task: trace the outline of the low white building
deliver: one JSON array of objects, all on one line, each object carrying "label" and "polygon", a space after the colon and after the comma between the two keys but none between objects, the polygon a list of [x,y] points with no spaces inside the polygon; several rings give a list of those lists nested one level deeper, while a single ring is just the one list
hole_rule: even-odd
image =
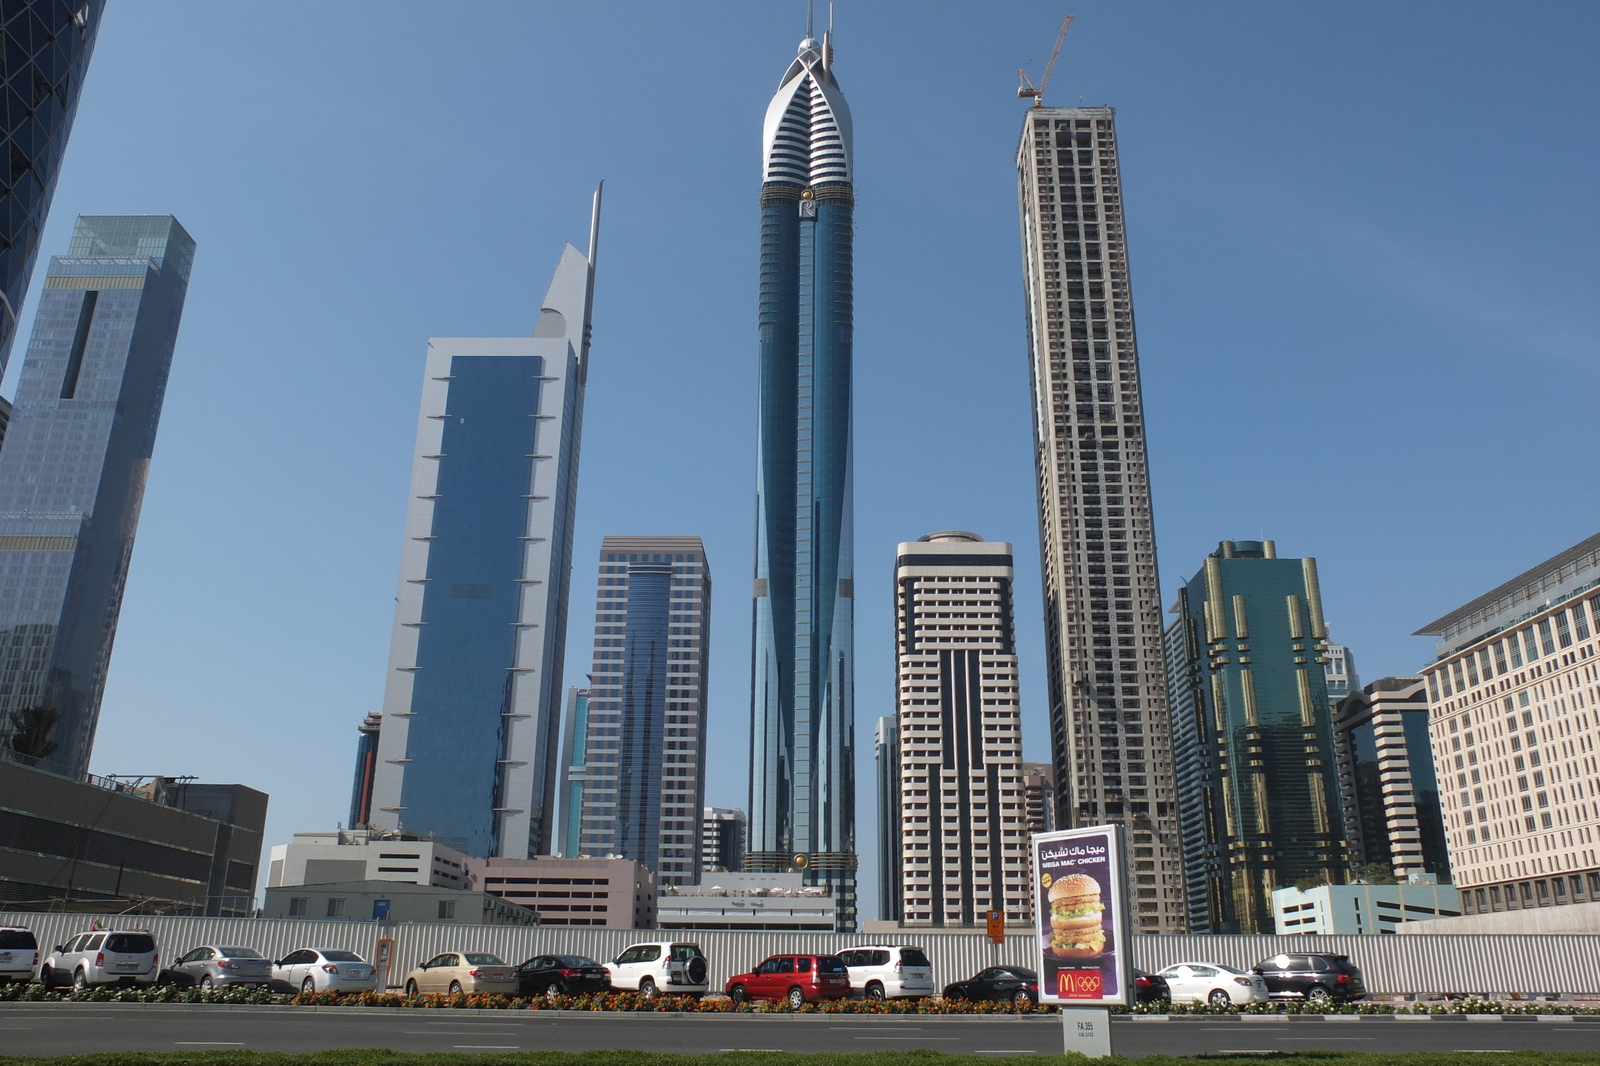
[{"label": "low white building", "polygon": [[822,887],[805,885],[801,874],[719,872],[705,874],[707,884],[663,887],[657,899],[657,925],[661,929],[738,930],[772,930],[833,932],[835,920],[835,901]]},{"label": "low white building", "polygon": [[271,847],[267,888],[366,881],[392,881],[459,889],[467,887],[464,854],[429,840],[395,831],[363,829],[296,833],[290,844]]},{"label": "low white building", "polygon": [[1392,885],[1371,884],[1325,885],[1303,891],[1294,887],[1277,889],[1271,894],[1277,934],[1393,934],[1402,923],[1458,916],[1461,912],[1459,891],[1447,884],[1423,883],[1405,883]]},{"label": "low white building", "polygon": [[363,921],[383,923],[457,923],[465,925],[540,925],[538,913],[530,909],[486,893],[390,881],[381,879],[342,883],[285,886],[267,889],[262,914],[265,918]]}]

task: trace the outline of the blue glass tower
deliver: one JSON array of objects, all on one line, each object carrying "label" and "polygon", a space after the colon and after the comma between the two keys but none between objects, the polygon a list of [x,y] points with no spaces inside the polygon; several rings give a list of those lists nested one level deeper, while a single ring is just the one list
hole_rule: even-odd
[{"label": "blue glass tower", "polygon": [[840,930],[854,931],[856,918],[853,747],[853,613],[851,393],[853,306],[853,202],[851,116],[832,71],[831,35],[816,41],[809,31],[765,115],[762,195],[757,545],[754,590],[750,831],[747,871],[803,871],[808,882],[828,886],[835,897]]},{"label": "blue glass tower", "polygon": [[550,851],[553,838],[568,597],[600,201],[596,192],[588,255],[566,246],[530,338],[435,338],[429,342],[370,818],[371,825],[419,832],[471,856],[521,858]]},{"label": "blue glass tower", "polygon": [[0,376],[4,373],[17,327],[17,316],[27,292],[38,249],[104,7],[104,0],[7,0],[0,9],[0,133],[5,142],[0,160],[5,180],[0,181]]},{"label": "blue glass tower", "polygon": [[63,774],[79,775],[87,769],[133,543],[195,248],[193,240],[171,216],[79,216],[67,256],[51,260],[17,390],[10,430],[0,455],[0,750],[8,757]]}]

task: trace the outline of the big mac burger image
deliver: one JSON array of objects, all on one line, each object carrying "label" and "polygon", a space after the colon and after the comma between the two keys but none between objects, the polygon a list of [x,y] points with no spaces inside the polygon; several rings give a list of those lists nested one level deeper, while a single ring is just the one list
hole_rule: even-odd
[{"label": "big mac burger image", "polygon": [[1105,948],[1105,935],[1101,925],[1102,904],[1100,884],[1093,878],[1082,874],[1071,874],[1055,880],[1049,890],[1051,935],[1050,951],[1055,957],[1065,959],[1091,959],[1100,956]]}]

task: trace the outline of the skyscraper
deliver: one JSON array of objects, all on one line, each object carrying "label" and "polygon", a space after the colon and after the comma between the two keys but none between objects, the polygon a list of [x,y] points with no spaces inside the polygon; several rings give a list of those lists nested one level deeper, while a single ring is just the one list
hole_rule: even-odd
[{"label": "skyscraper", "polygon": [[1012,545],[947,530],[899,545],[895,571],[898,703],[901,921],[908,926],[973,926],[983,924],[988,910],[1002,910],[1007,921],[1026,921],[1031,915],[1029,856],[1024,828],[1019,695],[1012,589]]},{"label": "skyscraper", "polygon": [[373,797],[372,824],[422,833],[470,856],[521,858],[550,851],[553,838],[566,621],[600,204],[596,191],[587,256],[567,244],[547,292],[532,337],[482,339],[434,338],[428,346]]},{"label": "skyscraper", "polygon": [[593,661],[589,687],[574,697],[569,723],[567,838],[577,837],[572,855],[619,856],[640,862],[655,873],[657,885],[687,885],[699,882],[705,778],[704,766],[711,575],[700,537],[607,536],[601,543]]},{"label": "skyscraper", "polygon": [[1179,933],[1186,929],[1162,645],[1161,609],[1113,109],[1034,107],[1027,113],[1017,157],[1028,319],[1049,699],[1058,827],[1111,822],[1125,825],[1139,871],[1136,932]]},{"label": "skyscraper", "polygon": [[703,812],[701,834],[702,860],[702,874],[710,872],[740,872],[743,867],[747,818],[742,810],[726,808],[706,807]]},{"label": "skyscraper", "polygon": [[26,295],[45,223],[104,8],[104,0],[8,0],[0,10],[0,91],[7,105],[0,112],[0,131],[5,141],[6,180],[0,184],[0,375],[4,374],[18,325],[17,318]]},{"label": "skyscraper", "polygon": [[162,216],[79,216],[67,256],[51,259],[15,398],[11,428],[0,456],[0,727],[4,754],[57,773],[76,775],[87,770],[143,495],[196,245],[174,217]]},{"label": "skyscraper", "polygon": [[1400,881],[1430,876],[1443,884],[1451,881],[1441,798],[1430,739],[1428,696],[1421,677],[1383,678],[1351,694],[1334,709],[1333,724],[1343,800],[1345,828],[1351,839],[1354,864],[1359,868],[1373,863],[1388,867]]},{"label": "skyscraper", "polygon": [[901,865],[903,857],[900,796],[901,774],[898,715],[881,716],[877,721],[875,733],[875,767],[877,784],[879,920],[897,922],[902,920],[902,888]]},{"label": "skyscraper", "polygon": [[832,70],[831,34],[815,41],[809,30],[767,110],[763,140],[757,530],[753,622],[750,838],[745,869],[755,872],[803,871],[807,883],[827,886],[836,898],[839,930],[855,930],[856,892],[853,683],[853,600],[851,420],[853,203],[851,117]]},{"label": "skyscraper", "polygon": [[1227,541],[1206,558],[1203,568],[1180,592],[1171,637],[1170,667],[1191,924],[1193,932],[1259,934],[1274,932],[1272,891],[1318,875],[1336,884],[1345,881],[1348,858],[1324,671],[1327,634],[1314,559],[1278,559],[1273,541]]}]

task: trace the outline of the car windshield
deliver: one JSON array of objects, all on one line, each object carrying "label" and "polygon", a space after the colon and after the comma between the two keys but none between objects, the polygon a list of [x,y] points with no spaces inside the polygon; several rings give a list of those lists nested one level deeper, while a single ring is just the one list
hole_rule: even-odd
[{"label": "car windshield", "polygon": [[699,945],[685,944],[674,944],[671,950],[671,957],[673,961],[688,961],[701,955]]},{"label": "car windshield", "polygon": [[481,953],[469,953],[464,956],[469,965],[505,965],[503,961],[497,956],[493,954]]},{"label": "car windshield", "polygon": [[333,962],[363,962],[364,960],[357,954],[351,952],[336,950],[322,950],[320,953],[324,959]]},{"label": "car windshield", "polygon": [[37,942],[33,933],[26,930],[6,930],[0,932],[0,950],[32,950],[37,948]]},{"label": "car windshield", "polygon": [[1245,976],[1245,972],[1229,966],[1217,964],[1216,969],[1228,974],[1240,976]]},{"label": "car windshield", "polygon": [[901,961],[905,966],[927,967],[931,965],[923,951],[915,948],[902,948],[900,953]]},{"label": "car windshield", "polygon": [[153,938],[146,934],[115,934],[107,938],[105,946],[106,951],[117,953],[131,953],[135,954],[152,952],[156,949]]},{"label": "car windshield", "polygon": [[224,947],[217,949],[222,956],[231,959],[264,959],[261,954],[253,949],[242,947]]},{"label": "car windshield", "polygon": [[557,956],[556,960],[558,964],[567,968],[594,968],[600,966],[595,960],[580,956]]},{"label": "car windshield", "polygon": [[816,970],[820,973],[842,973],[846,971],[842,961],[836,957],[823,956],[816,959]]},{"label": "car windshield", "polygon": [[1037,979],[1037,975],[1034,971],[1027,969],[1012,967],[1006,969],[1014,976],[1026,981],[1033,981]]}]

